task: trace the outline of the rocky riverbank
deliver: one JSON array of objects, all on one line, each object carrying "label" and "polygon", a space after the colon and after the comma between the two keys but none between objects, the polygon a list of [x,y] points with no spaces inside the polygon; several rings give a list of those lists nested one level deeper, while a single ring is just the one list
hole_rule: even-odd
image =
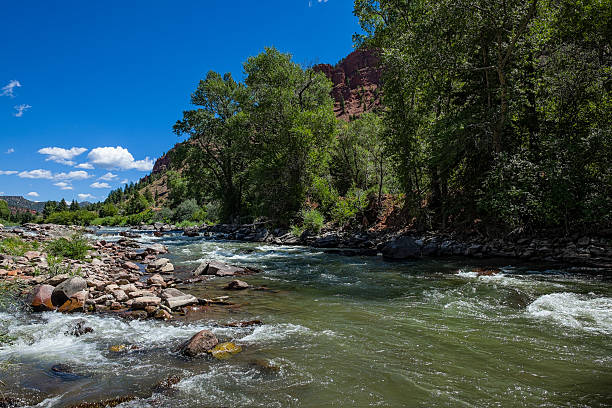
[{"label": "rocky riverbank", "polygon": [[[509,258],[538,263],[544,262],[567,266],[576,271],[596,271],[607,272],[612,271],[612,236],[591,236],[575,234],[570,236],[552,237],[541,236],[527,237],[488,238],[478,234],[469,236],[440,232],[431,232],[420,234],[411,232],[363,231],[324,231],[318,235],[306,232],[300,236],[296,236],[286,229],[268,229],[265,224],[233,225],[227,223],[217,225],[183,229],[184,235],[194,237],[200,236],[252,242],[263,242],[281,245],[303,245],[326,249],[330,252],[337,252],[348,255],[380,255],[389,260],[403,260],[433,257]],[[159,233],[176,230],[175,226],[159,224],[143,226],[142,229],[154,229]]]},{"label": "rocky riverbank", "polygon": [[[98,313],[114,313],[127,318],[141,318],[172,319],[174,314],[183,314],[185,307],[197,305],[228,304],[226,297],[209,299],[199,298],[176,289],[176,284],[198,281],[214,276],[229,276],[250,274],[256,271],[236,267],[213,261],[202,264],[185,280],[176,276],[174,267],[168,258],[163,257],[168,251],[164,245],[154,244],[143,246],[128,237],[123,237],[115,243],[98,240],[91,241],[91,247],[81,260],[56,258],[46,252],[46,244],[60,238],[65,238],[81,232],[78,228],[53,225],[27,224],[21,228],[0,232],[0,240],[9,239],[18,240],[24,245],[38,250],[29,250],[22,254],[0,254],[0,279],[20,285],[22,293],[28,293],[27,303],[35,311],[46,311]],[[249,285],[241,281],[233,281],[227,289],[247,289]]]}]

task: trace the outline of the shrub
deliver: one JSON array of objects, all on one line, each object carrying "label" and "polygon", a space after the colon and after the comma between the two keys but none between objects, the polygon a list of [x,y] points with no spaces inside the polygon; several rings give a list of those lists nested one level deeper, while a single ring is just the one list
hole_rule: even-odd
[{"label": "shrub", "polygon": [[346,197],[340,198],[335,205],[331,212],[332,220],[341,226],[349,224],[355,220],[357,215],[364,211],[368,204],[367,194],[365,191],[358,189],[352,189],[347,193]]},{"label": "shrub", "polygon": [[324,223],[324,218],[322,214],[318,210],[314,209],[311,209],[302,211],[303,223],[303,228],[312,232],[319,233]]},{"label": "shrub", "polygon": [[153,222],[154,222],[170,223],[174,216],[174,213],[170,208],[164,207],[159,211],[155,213],[154,213],[152,218]]},{"label": "shrub", "polygon": [[106,217],[112,217],[117,215],[118,214],[118,210],[116,206],[111,203],[108,203],[103,205],[99,212],[99,216],[103,218]]},{"label": "shrub", "polygon": [[78,260],[83,260],[87,254],[88,250],[91,248],[87,240],[80,235],[76,234],[69,239],[63,237],[49,242],[46,246],[46,249],[49,254],[56,257],[63,257]]},{"label": "shrub", "polygon": [[68,225],[80,225],[85,226],[90,225],[91,222],[97,218],[95,212],[84,210],[78,210],[76,211],[65,211],[55,212],[50,215],[45,221],[49,223],[55,224]]},{"label": "shrub", "polygon": [[39,244],[36,242],[29,242],[25,241],[18,237],[10,237],[4,239],[0,241],[0,253],[6,254],[14,256],[22,256],[28,251],[35,250],[39,248]]},{"label": "shrub", "polygon": [[173,220],[176,222],[180,222],[184,221],[191,220],[194,215],[200,208],[195,200],[196,199],[190,199],[182,202],[176,209],[174,213]]}]

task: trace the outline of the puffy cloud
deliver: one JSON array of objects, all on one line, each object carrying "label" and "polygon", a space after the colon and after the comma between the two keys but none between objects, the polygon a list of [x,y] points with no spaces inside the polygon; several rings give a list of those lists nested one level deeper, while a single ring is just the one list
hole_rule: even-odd
[{"label": "puffy cloud", "polygon": [[47,156],[46,161],[51,161],[62,164],[71,165],[71,166],[75,164],[72,159],[82,154],[88,150],[85,148],[77,147],[73,147],[69,149],[66,149],[58,147],[46,147],[38,150],[38,153],[42,154]]},{"label": "puffy cloud", "polygon": [[41,179],[53,179],[53,175],[51,171],[47,170],[40,169],[36,169],[36,170],[27,171],[23,171],[18,174],[19,178]]},{"label": "puffy cloud", "polygon": [[54,183],[54,185],[61,188],[61,190],[73,190],[73,187],[69,184],[65,182],[56,182],[58,183]]},{"label": "puffy cloud", "polygon": [[30,197],[39,197],[39,194],[36,192],[33,191],[26,194],[26,195]]},{"label": "puffy cloud", "polygon": [[85,171],[81,170],[77,170],[79,171],[71,171],[67,173],[62,172],[55,175],[54,178],[60,180],[81,180],[86,179],[92,177],[90,174]]},{"label": "puffy cloud", "polygon": [[94,166],[89,163],[81,163],[75,166],[76,168],[87,169],[94,169]]},{"label": "puffy cloud", "polygon": [[25,111],[26,111],[32,107],[31,105],[25,104],[22,104],[14,106],[14,108],[17,112],[13,115],[16,117],[22,117]]},{"label": "puffy cloud", "polygon": [[92,195],[90,194],[86,194],[80,193],[82,194],[78,194],[78,196],[80,200],[92,199],[96,198]]},{"label": "puffy cloud", "polygon": [[90,187],[95,188],[111,188],[111,186],[107,183],[106,183],[95,182],[91,184]]},{"label": "puffy cloud", "polygon": [[129,182],[130,181],[126,178],[127,179],[123,179],[120,184],[128,184]]},{"label": "puffy cloud", "polygon": [[91,175],[85,171],[80,170],[78,171],[73,171],[66,173],[65,172],[54,174],[51,171],[42,169],[35,169],[37,170],[26,171],[22,171],[17,175],[21,178],[59,180],[81,180],[86,179],[91,177]]},{"label": "puffy cloud", "polygon": [[109,169],[116,168],[124,170],[136,169],[142,171],[150,171],[153,167],[153,161],[147,157],[143,160],[135,160],[132,154],[126,149],[120,146],[115,147],[99,147],[91,150],[88,156],[90,163],[96,166]]},{"label": "puffy cloud", "polygon": [[10,148],[4,153],[6,154],[10,154],[15,152],[14,148]]},{"label": "puffy cloud", "polygon": [[18,171],[8,171],[0,170],[0,175],[13,175],[18,173]]},{"label": "puffy cloud", "polygon": [[117,175],[112,173],[113,172],[109,172],[103,175],[104,176],[99,177],[99,180],[110,181],[118,177]]},{"label": "puffy cloud", "polygon": [[5,96],[14,97],[14,88],[22,87],[19,81],[15,80],[11,80],[8,84],[1,88],[3,90],[0,94],[0,96]]}]

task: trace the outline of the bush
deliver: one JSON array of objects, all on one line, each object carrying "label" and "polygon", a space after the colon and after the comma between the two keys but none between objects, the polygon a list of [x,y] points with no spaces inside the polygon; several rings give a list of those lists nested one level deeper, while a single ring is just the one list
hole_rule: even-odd
[{"label": "bush", "polygon": [[95,212],[84,210],[78,210],[76,211],[65,211],[55,212],[48,216],[45,221],[52,224],[71,225],[78,225],[85,226],[89,225],[97,218]]},{"label": "bush", "polygon": [[154,213],[152,219],[153,222],[170,223],[174,216],[174,213],[170,208],[164,207],[159,211]]},{"label": "bush", "polygon": [[195,199],[189,199],[181,203],[176,209],[174,213],[173,220],[178,223],[184,221],[191,220],[195,213],[199,211],[200,209]]},{"label": "bush", "polygon": [[75,234],[69,239],[63,237],[49,242],[46,246],[46,249],[49,254],[56,257],[63,257],[78,260],[84,260],[90,247],[89,242],[79,234]]},{"label": "bush", "polygon": [[0,253],[15,256],[23,256],[27,251],[35,250],[39,248],[38,242],[29,242],[25,241],[20,238],[16,237],[10,237],[4,239],[0,241]]},{"label": "bush", "polygon": [[308,210],[302,210],[303,224],[304,229],[315,233],[319,233],[324,223],[324,218],[322,214],[318,210],[314,209]]},{"label": "bush", "polygon": [[350,189],[346,196],[339,199],[335,205],[331,212],[332,220],[341,226],[347,225],[356,220],[356,216],[364,211],[368,204],[367,192],[359,189]]},{"label": "bush", "polygon": [[108,217],[112,217],[118,215],[118,210],[116,206],[111,203],[108,203],[103,205],[99,212],[99,216],[103,218]]}]

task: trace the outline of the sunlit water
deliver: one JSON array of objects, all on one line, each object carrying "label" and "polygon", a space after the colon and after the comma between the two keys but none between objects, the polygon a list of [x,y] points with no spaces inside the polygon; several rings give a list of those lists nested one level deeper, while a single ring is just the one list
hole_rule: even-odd
[{"label": "sunlit water", "polygon": [[[0,313],[0,331],[18,339],[0,348],[0,389],[6,394],[21,397],[34,406],[58,407],[126,395],[139,397],[121,407],[497,407],[612,407],[612,281],[490,261],[451,260],[387,263],[376,257],[345,257],[307,248],[204,240],[173,235],[161,239],[147,235],[139,239],[142,243],[161,242],[168,245],[179,275],[209,258],[262,269],[262,273],[242,278],[252,285],[269,287],[272,291],[225,292],[221,289],[230,279],[216,279],[180,288],[203,298],[229,294],[236,307],[213,307],[173,322],[133,321],[102,315],[84,316],[95,332],[76,338],[63,334],[70,322],[83,315]],[[184,359],[173,350],[197,331],[207,328],[223,340],[232,340],[243,347],[243,352],[228,360]],[[152,392],[155,383],[175,374],[182,378],[172,391]],[[502,266],[502,274],[487,277],[471,272],[475,266]],[[223,327],[227,323],[255,319],[263,321],[261,326],[242,328]],[[60,363],[70,365],[73,375],[54,373],[50,367]],[[108,350],[113,345],[137,346],[137,350],[118,353]],[[264,360],[278,369],[263,369],[254,362]]]}]

